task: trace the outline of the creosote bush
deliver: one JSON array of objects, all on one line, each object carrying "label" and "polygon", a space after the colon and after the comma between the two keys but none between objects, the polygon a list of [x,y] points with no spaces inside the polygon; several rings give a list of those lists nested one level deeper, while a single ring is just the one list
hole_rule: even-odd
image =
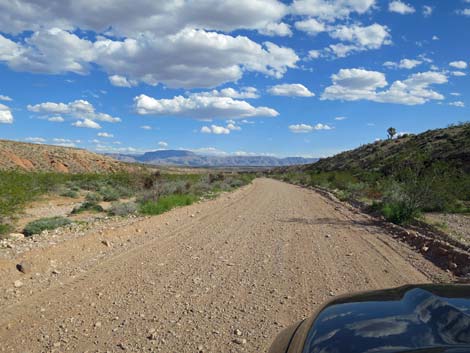
[{"label": "creosote bush", "polygon": [[86,201],[81,204],[73,209],[71,213],[73,214],[77,214],[85,212],[104,212],[104,209],[98,204],[94,202]]},{"label": "creosote bush", "polygon": [[97,193],[90,192],[86,194],[85,199],[86,201],[91,202],[97,203],[103,200],[101,195],[100,195]]},{"label": "creosote bush", "polygon": [[132,214],[134,214],[137,212],[138,208],[136,203],[131,201],[132,202],[124,202],[126,203],[118,202],[113,202],[111,206],[108,211],[109,214],[115,216],[124,216]]},{"label": "creosote bush", "polygon": [[31,236],[35,234],[39,234],[45,230],[51,230],[73,223],[69,219],[62,217],[52,217],[50,218],[44,218],[33,221],[27,224],[24,229],[23,232],[25,236]]},{"label": "creosote bush", "polygon": [[66,190],[60,193],[60,196],[72,198],[78,198],[79,196],[78,192],[70,189],[71,190]]}]

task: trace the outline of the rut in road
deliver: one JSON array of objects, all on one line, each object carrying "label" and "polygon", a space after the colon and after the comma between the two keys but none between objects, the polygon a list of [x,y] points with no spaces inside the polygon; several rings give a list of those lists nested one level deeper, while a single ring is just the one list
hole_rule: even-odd
[{"label": "rut in road", "polygon": [[[372,224],[367,216],[357,213],[345,206],[326,199],[313,191],[268,179],[256,179],[252,184],[230,195],[140,221],[139,226],[149,235],[144,242],[110,255],[73,278],[64,278],[61,285],[52,285],[35,294],[33,285],[27,288],[33,292],[31,296],[25,295],[18,304],[0,306],[0,311],[6,313],[0,320],[0,351],[11,352],[117,352],[125,350],[132,352],[265,352],[280,329],[310,314],[320,305],[334,295],[355,291],[391,287],[409,283],[430,282],[434,274],[442,275],[441,271]],[[115,230],[115,237],[125,236],[131,230],[125,227]],[[165,222],[175,224],[175,216],[179,223],[157,232]],[[77,249],[70,244],[70,254],[78,256]]]}]

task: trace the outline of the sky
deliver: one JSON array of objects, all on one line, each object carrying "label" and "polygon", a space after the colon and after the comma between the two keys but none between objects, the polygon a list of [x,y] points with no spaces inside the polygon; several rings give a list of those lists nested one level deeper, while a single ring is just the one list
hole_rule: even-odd
[{"label": "sky", "polygon": [[470,0],[298,0],[290,1],[262,0],[179,0],[170,2],[158,0],[109,1],[87,0],[0,0],[0,138],[84,148],[98,152],[137,153],[160,149],[186,149],[201,153],[225,155],[258,155],[324,157],[386,137],[386,129],[392,125],[400,133],[416,133],[469,120],[470,92]]}]

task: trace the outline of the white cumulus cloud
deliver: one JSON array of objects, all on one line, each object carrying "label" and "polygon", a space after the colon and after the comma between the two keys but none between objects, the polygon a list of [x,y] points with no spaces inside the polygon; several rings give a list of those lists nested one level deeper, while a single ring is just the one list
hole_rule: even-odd
[{"label": "white cumulus cloud", "polygon": [[383,64],[384,66],[392,68],[412,69],[422,64],[422,60],[410,59],[405,59],[407,58],[400,60],[400,62],[396,62],[388,61]]},{"label": "white cumulus cloud", "polygon": [[369,71],[362,69],[342,69],[336,74],[332,75],[332,80],[333,84],[325,89],[321,97],[324,100],[344,100],[349,101],[366,100],[383,103],[390,103],[412,105],[423,104],[432,100],[440,100],[444,99],[443,95],[431,89],[431,85],[446,83],[448,80],[445,74],[431,71],[413,74],[403,81],[395,81],[386,89],[384,89],[388,84],[383,73],[375,71]]},{"label": "white cumulus cloud", "polygon": [[238,131],[242,130],[240,126],[236,125],[235,122],[229,122],[226,127],[228,127],[226,128],[232,131]]},{"label": "white cumulus cloud", "polygon": [[203,133],[210,133],[219,135],[224,134],[230,134],[230,129],[227,128],[222,126],[214,125],[210,125],[212,126],[203,126],[200,131]]},{"label": "white cumulus cloud", "polygon": [[318,50],[309,50],[308,54],[308,58],[311,59],[316,59],[320,57],[321,56],[321,52]]},{"label": "white cumulus cloud", "polygon": [[198,93],[202,96],[217,97],[227,97],[239,99],[252,99],[259,98],[258,90],[254,87],[244,87],[239,90],[229,87],[219,90],[211,90],[213,91]]},{"label": "white cumulus cloud", "polygon": [[289,38],[293,34],[291,30],[289,25],[283,22],[279,22],[281,23],[269,23],[264,27],[258,30],[258,32],[264,35],[269,36],[279,36],[284,37],[288,36]]},{"label": "white cumulus cloud", "polygon": [[74,125],[72,126],[83,128],[100,129],[101,127],[99,124],[92,120],[85,118],[85,119],[77,121],[71,124]]},{"label": "white cumulus cloud", "polygon": [[11,97],[4,95],[0,95],[0,100],[3,101],[12,101],[13,99]]},{"label": "white cumulus cloud", "polygon": [[14,120],[13,115],[9,107],[5,105],[0,103],[0,123],[7,124],[12,124]]},{"label": "white cumulus cloud", "polygon": [[255,29],[264,28],[267,24],[280,21],[288,11],[288,7],[278,0],[217,0],[191,1],[135,0],[131,3],[125,0],[106,1],[96,4],[87,0],[64,1],[60,0],[48,0],[47,5],[41,0],[22,0],[15,2],[8,1],[0,2],[0,32],[17,33],[27,30],[37,30],[45,27],[80,28],[97,32],[109,31],[119,36],[134,36],[144,32],[148,32],[158,35],[178,32],[181,28],[203,28],[224,31],[231,31],[237,29]]},{"label": "white cumulus cloud", "polygon": [[115,135],[105,132],[101,132],[97,134],[97,136],[107,138],[113,138],[114,136]]},{"label": "white cumulus cloud", "polygon": [[295,22],[295,28],[308,34],[313,36],[318,34],[327,30],[327,28],[324,23],[321,22],[313,18],[312,18],[304,20]]},{"label": "white cumulus cloud", "polygon": [[[105,113],[96,112],[95,107],[88,101],[79,99],[68,103],[58,102],[60,103],[52,102],[45,102],[34,105],[28,105],[27,109],[32,112],[43,114],[48,116],[58,114],[70,116],[72,118],[82,119],[86,118],[90,120],[96,120],[105,122],[116,123],[121,121],[121,119]],[[60,119],[49,120],[55,117],[49,117],[48,120],[53,121],[60,121]]]},{"label": "white cumulus cloud", "polygon": [[207,31],[202,29],[184,28],[178,32],[166,35],[157,35],[147,32],[142,33],[134,38],[112,39],[99,36],[93,41],[79,37],[75,34],[59,28],[38,30],[19,44],[0,36],[0,59],[14,70],[55,74],[70,72],[81,74],[87,74],[92,64],[96,64],[108,73],[111,84],[122,87],[134,86],[141,82],[151,85],[163,84],[175,88],[215,87],[224,83],[239,80],[245,71],[257,72],[277,78],[281,78],[289,68],[295,68],[299,58],[294,50],[268,42],[260,44],[244,36],[232,36],[228,34]]},{"label": "white cumulus cloud", "polygon": [[109,80],[112,85],[118,87],[130,87],[135,86],[138,84],[133,80],[129,80],[125,77],[118,75],[112,75],[108,77]]},{"label": "white cumulus cloud", "polygon": [[389,4],[389,11],[401,14],[410,14],[415,12],[415,8],[410,5],[398,0],[394,0],[396,1],[391,1]]},{"label": "white cumulus cloud", "polygon": [[315,95],[315,94],[308,89],[308,88],[301,84],[296,83],[298,84],[281,84],[270,87],[268,90],[269,93],[276,96],[292,96],[307,97],[311,97]]},{"label": "white cumulus cloud", "polygon": [[461,15],[470,17],[470,8],[465,8],[467,9],[462,9],[457,11],[457,13]]},{"label": "white cumulus cloud", "polygon": [[294,133],[306,133],[311,132],[317,130],[330,130],[333,128],[328,125],[320,123],[319,123],[315,125],[311,125],[302,123],[303,124],[297,124],[291,125],[289,126],[289,130]]},{"label": "white cumulus cloud", "polygon": [[217,95],[212,95],[208,92],[191,94],[187,97],[181,96],[176,96],[170,99],[156,99],[143,94],[134,98],[135,109],[137,113],[142,115],[173,116],[185,117],[199,119],[229,119],[258,117],[262,116],[267,117],[274,117],[280,114],[276,110],[266,107],[255,107],[245,101]]},{"label": "white cumulus cloud", "polygon": [[350,14],[355,13],[362,14],[370,10],[375,4],[375,0],[337,0],[333,1],[327,0],[294,0],[291,6],[294,14],[306,15],[329,21],[348,17]]},{"label": "white cumulus cloud", "polygon": [[329,45],[329,51],[339,57],[344,57],[354,52],[369,50],[378,49],[385,45],[390,45],[392,42],[389,27],[375,23],[369,26],[351,25],[342,25],[334,27],[328,34],[332,37],[348,44],[341,43]]},{"label": "white cumulus cloud", "polygon": [[449,66],[459,69],[466,69],[468,65],[465,61],[459,60],[461,61],[454,61],[449,63]]},{"label": "white cumulus cloud", "polygon": [[65,119],[63,117],[59,116],[53,116],[46,119],[51,122],[58,122],[60,123],[65,121]]}]

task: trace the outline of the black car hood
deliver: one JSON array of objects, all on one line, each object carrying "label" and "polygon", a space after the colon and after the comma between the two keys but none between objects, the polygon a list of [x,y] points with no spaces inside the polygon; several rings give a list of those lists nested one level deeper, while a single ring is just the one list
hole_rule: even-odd
[{"label": "black car hood", "polygon": [[440,286],[426,285],[424,286],[408,286],[395,289],[368,293],[356,296],[341,298],[330,303],[320,312],[313,322],[304,345],[303,353],[380,353],[417,352],[453,353],[470,352],[470,287]]}]

